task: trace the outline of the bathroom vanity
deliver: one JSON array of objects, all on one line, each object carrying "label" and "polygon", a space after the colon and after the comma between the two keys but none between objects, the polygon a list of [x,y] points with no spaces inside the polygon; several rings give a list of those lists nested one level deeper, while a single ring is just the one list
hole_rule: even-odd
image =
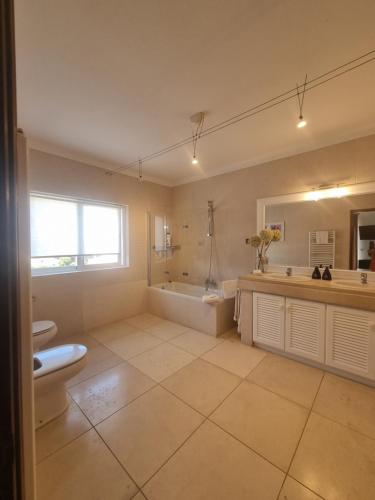
[{"label": "bathroom vanity", "polygon": [[302,275],[290,276],[274,273],[254,274],[240,277],[238,284],[241,291],[241,341],[247,344],[253,344],[339,373],[349,375],[353,378],[375,383],[375,283],[363,284],[356,280],[336,279],[332,281],[314,280]]}]

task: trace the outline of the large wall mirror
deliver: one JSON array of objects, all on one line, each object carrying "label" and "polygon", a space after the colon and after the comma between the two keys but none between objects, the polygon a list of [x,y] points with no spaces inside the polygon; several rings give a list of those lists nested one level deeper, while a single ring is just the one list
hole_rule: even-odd
[{"label": "large wall mirror", "polygon": [[271,246],[268,253],[269,264],[309,267],[317,265],[330,265],[334,268],[339,269],[369,271],[375,272],[375,182],[346,187],[342,191],[335,188],[258,200],[258,229],[266,227],[277,228],[282,231],[282,239]]}]

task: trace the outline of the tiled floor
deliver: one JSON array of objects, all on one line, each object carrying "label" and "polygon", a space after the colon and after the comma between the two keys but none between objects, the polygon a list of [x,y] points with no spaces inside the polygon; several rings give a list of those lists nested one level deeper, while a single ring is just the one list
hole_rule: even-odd
[{"label": "tiled floor", "polygon": [[148,314],[143,314],[68,340],[82,342],[89,347],[88,363],[84,370],[69,382],[70,407],[62,416],[37,431],[37,470],[38,500],[126,500],[314,500],[373,500],[375,496],[375,390],[290,360],[241,344],[234,332],[215,338]]}]

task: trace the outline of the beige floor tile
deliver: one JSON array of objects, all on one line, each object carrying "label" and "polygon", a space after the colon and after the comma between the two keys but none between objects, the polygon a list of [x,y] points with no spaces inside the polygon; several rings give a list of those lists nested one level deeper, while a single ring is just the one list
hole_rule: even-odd
[{"label": "beige floor tile", "polygon": [[375,498],[375,441],[347,428],[347,427],[312,413],[310,417],[290,469],[290,475],[323,497],[330,500],[371,500]]},{"label": "beige floor tile", "polygon": [[143,485],[200,424],[204,418],[159,386],[153,389],[97,426],[97,430],[120,461],[139,486]]},{"label": "beige floor tile", "polygon": [[134,330],[132,332],[125,334],[118,335],[117,337],[103,342],[106,346],[116,354],[126,360],[153,348],[163,342],[156,337],[141,330]]},{"label": "beige floor tile", "polygon": [[192,355],[176,347],[166,343],[164,343],[144,353],[129,360],[131,364],[158,382],[160,382],[180,369],[188,364],[195,359]]},{"label": "beige floor tile", "polygon": [[167,341],[185,332],[188,328],[182,325],[167,320],[164,320],[144,329],[148,332],[162,340]]},{"label": "beige floor tile", "polygon": [[250,374],[248,377],[249,380],[310,409],[318,390],[323,375],[322,371],[292,360],[276,355],[267,354],[267,355]]},{"label": "beige floor tile", "polygon": [[162,382],[162,385],[182,399],[191,406],[207,417],[243,379],[209,363],[198,358],[190,364]]},{"label": "beige floor tile", "polygon": [[223,333],[219,338],[225,340],[232,340],[236,341],[241,342],[241,335],[238,333],[237,328],[238,327],[235,327]]},{"label": "beige floor tile", "polygon": [[90,430],[74,441],[49,457],[37,466],[37,482],[38,500],[65,500],[69,499],[90,500],[124,500],[131,499],[137,492],[136,486],[94,430]]},{"label": "beige floor tile", "polygon": [[126,319],[126,322],[131,325],[135,327],[140,329],[144,329],[152,326],[162,321],[163,321],[163,319],[159,317],[149,313],[145,313],[135,316]]},{"label": "beige floor tile", "polygon": [[246,377],[253,368],[263,359],[266,354],[265,352],[257,348],[245,345],[235,340],[226,340],[202,356],[202,358],[235,374],[242,377]]},{"label": "beige floor tile", "polygon": [[93,337],[101,343],[105,344],[110,341],[118,338],[126,334],[133,333],[139,330],[124,321],[112,323],[89,331],[89,335]]},{"label": "beige floor tile", "polygon": [[192,329],[189,329],[180,335],[170,340],[170,343],[179,347],[194,355],[199,356],[203,354],[222,342],[224,340],[213,336],[208,335]]},{"label": "beige floor tile", "polygon": [[136,496],[135,496],[133,500],[146,500],[146,498],[141,491],[139,491]]},{"label": "beige floor tile", "polygon": [[317,495],[290,477],[287,477],[279,496],[277,500],[321,500],[321,497]]},{"label": "beige floor tile", "polygon": [[36,442],[36,459],[38,463],[82,434],[91,428],[91,424],[90,423],[73,400],[70,400],[70,404],[67,410],[60,416],[37,430],[35,434]]},{"label": "beige floor tile", "polygon": [[284,474],[233,438],[209,422],[205,422],[150,481],[143,489],[147,498],[151,500],[224,500],[275,500],[284,478]]},{"label": "beige floor tile", "polygon": [[115,412],[134,399],[142,394],[153,386],[155,382],[124,361],[122,364],[101,373],[71,388],[70,393],[73,398],[94,425]]},{"label": "beige floor tile", "polygon": [[113,367],[123,362],[123,359],[115,354],[110,350],[99,343],[95,339],[88,335],[79,335],[67,338],[65,343],[80,343],[88,347],[87,360],[85,367],[74,377],[67,381],[67,388],[71,387],[103,371]]},{"label": "beige floor tile", "polygon": [[224,402],[213,414],[210,419],[266,458],[284,471],[288,469],[308,416],[308,411],[300,406],[245,380]]},{"label": "beige floor tile", "polygon": [[334,420],[375,439],[375,389],[361,384],[328,374],[326,374],[313,407],[313,411]]}]

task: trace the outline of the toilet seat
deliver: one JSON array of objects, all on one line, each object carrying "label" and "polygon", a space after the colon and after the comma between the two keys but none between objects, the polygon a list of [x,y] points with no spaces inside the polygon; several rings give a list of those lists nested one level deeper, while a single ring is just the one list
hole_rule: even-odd
[{"label": "toilet seat", "polygon": [[39,335],[53,330],[56,326],[54,322],[49,320],[45,320],[43,321],[36,321],[32,323],[32,335]]},{"label": "toilet seat", "polygon": [[[61,370],[77,363],[84,358],[87,352],[87,348],[83,345],[77,344],[65,344],[38,352],[34,355],[41,363],[41,367],[34,371],[34,380],[52,373]],[[41,322],[45,324],[49,322]]]}]

